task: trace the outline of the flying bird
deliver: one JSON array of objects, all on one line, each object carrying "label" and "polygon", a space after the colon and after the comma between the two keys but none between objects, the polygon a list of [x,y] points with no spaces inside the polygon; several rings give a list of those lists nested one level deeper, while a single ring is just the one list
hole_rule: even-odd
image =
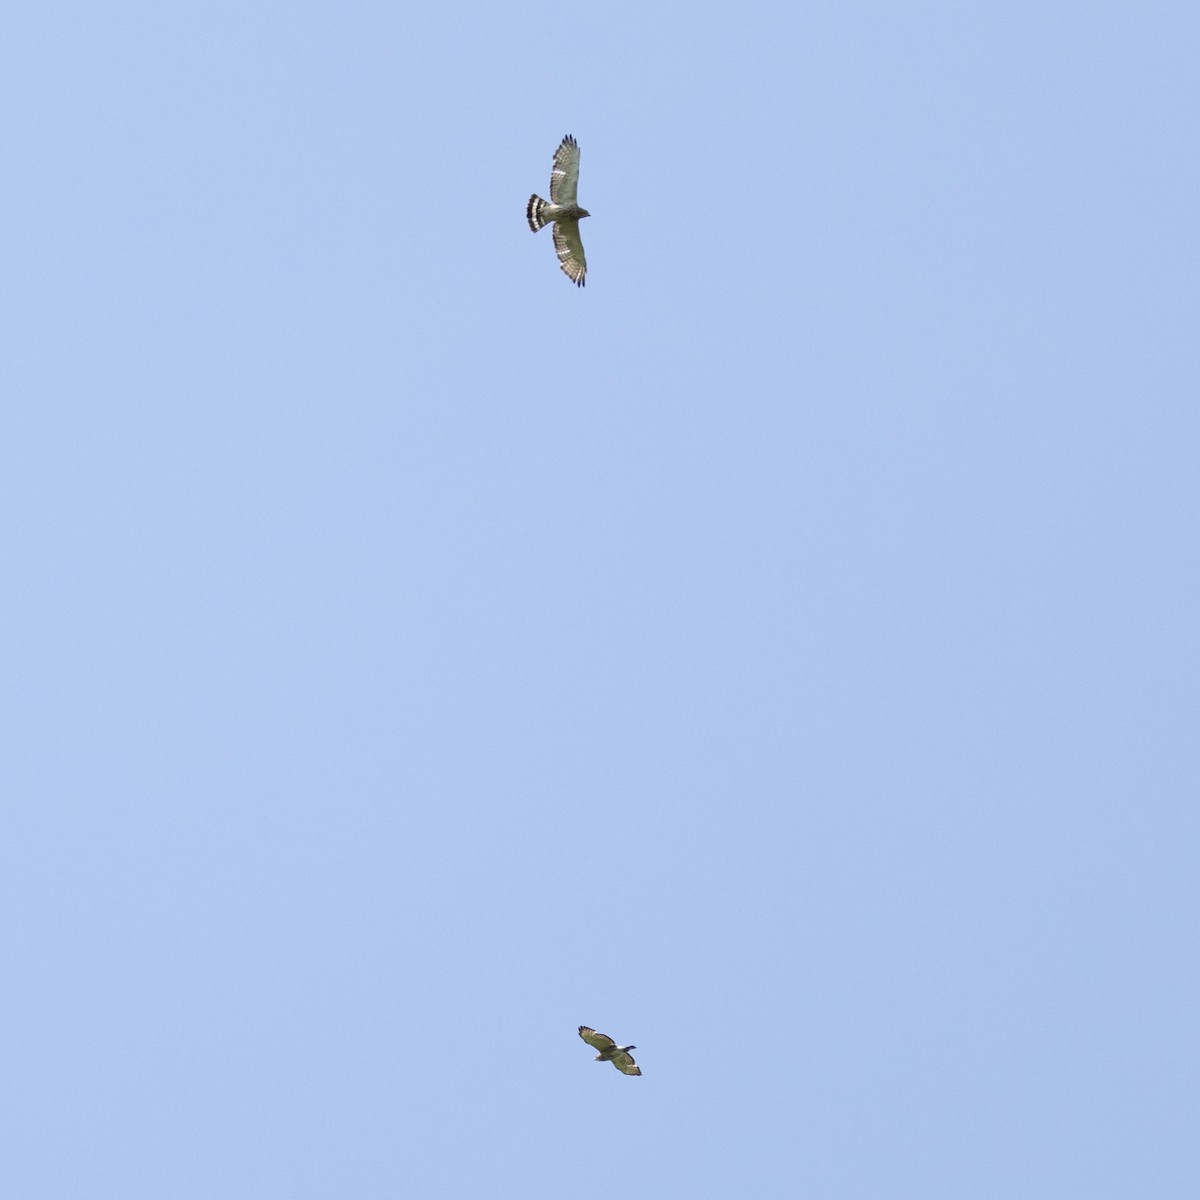
[{"label": "flying bird", "polygon": [[527,217],[531,230],[536,233],[547,223],[554,222],[553,237],[556,252],[562,269],[577,286],[584,287],[587,265],[579,230],[579,220],[591,214],[577,204],[577,192],[580,151],[574,136],[566,135],[555,152],[551,176],[549,203],[534,193],[527,204]]},{"label": "flying bird", "polygon": [[579,1026],[579,1035],[588,1044],[599,1051],[595,1057],[595,1061],[610,1061],[618,1070],[627,1075],[640,1076],[642,1072],[628,1052],[637,1046],[619,1046],[609,1037],[585,1026]]}]

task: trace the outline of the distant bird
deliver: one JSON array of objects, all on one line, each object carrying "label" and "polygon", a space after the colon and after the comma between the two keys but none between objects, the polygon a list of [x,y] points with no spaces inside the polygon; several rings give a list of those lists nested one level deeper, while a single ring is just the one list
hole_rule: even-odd
[{"label": "distant bird", "polygon": [[625,1046],[617,1046],[613,1039],[586,1026],[579,1026],[579,1035],[588,1044],[599,1051],[595,1058],[596,1061],[610,1061],[618,1070],[627,1075],[640,1076],[642,1072],[628,1052],[637,1047],[633,1045]]},{"label": "distant bird", "polygon": [[527,204],[527,217],[531,230],[536,233],[547,223],[554,222],[553,237],[556,252],[562,269],[577,286],[584,287],[587,265],[579,230],[579,220],[590,215],[576,203],[580,154],[578,144],[572,136],[567,135],[556,150],[551,174],[549,203],[534,193]]}]

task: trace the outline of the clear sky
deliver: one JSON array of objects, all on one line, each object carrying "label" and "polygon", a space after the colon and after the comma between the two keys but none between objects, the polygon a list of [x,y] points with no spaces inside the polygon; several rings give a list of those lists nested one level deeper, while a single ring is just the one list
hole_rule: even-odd
[{"label": "clear sky", "polygon": [[[609,1200],[1032,1200],[1193,1200],[1198,1195],[1200,395],[1197,376],[1200,10],[1194,3],[436,4],[155,3],[11,3],[0,21],[3,108],[2,607],[0,1191],[16,1200]],[[589,286],[573,288],[523,214],[564,133],[579,138]],[[591,1061],[581,1022],[638,1046],[640,1080]]]}]

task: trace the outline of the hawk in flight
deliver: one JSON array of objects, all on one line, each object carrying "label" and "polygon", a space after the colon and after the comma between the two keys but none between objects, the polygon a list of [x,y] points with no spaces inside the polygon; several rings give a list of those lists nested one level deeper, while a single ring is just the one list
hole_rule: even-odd
[{"label": "hawk in flight", "polygon": [[637,1046],[619,1046],[609,1037],[585,1026],[579,1026],[579,1035],[588,1044],[599,1051],[595,1057],[595,1061],[610,1061],[618,1070],[627,1075],[640,1076],[642,1072],[628,1052]]},{"label": "hawk in flight", "polygon": [[577,286],[584,287],[587,265],[579,230],[579,220],[591,214],[577,204],[577,192],[580,151],[574,136],[566,135],[556,150],[551,174],[549,203],[536,195],[531,196],[527,206],[527,217],[531,230],[536,233],[547,223],[554,222],[553,237],[556,252],[562,269]]}]

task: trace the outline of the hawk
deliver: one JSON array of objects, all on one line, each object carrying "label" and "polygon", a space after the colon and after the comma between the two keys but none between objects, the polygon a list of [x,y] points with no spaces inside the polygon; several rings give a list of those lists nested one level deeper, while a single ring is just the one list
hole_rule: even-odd
[{"label": "hawk", "polygon": [[579,220],[591,215],[577,204],[577,192],[580,151],[574,136],[566,135],[555,152],[550,183],[550,202],[545,201],[534,193],[527,204],[527,217],[531,230],[536,233],[547,223],[554,222],[553,237],[556,252],[562,269],[577,286],[584,287],[587,265],[579,231]]},{"label": "hawk", "polygon": [[586,1026],[579,1026],[579,1035],[588,1044],[599,1051],[595,1058],[596,1061],[610,1061],[618,1070],[627,1075],[640,1076],[642,1072],[628,1052],[637,1046],[617,1046],[613,1039]]}]

